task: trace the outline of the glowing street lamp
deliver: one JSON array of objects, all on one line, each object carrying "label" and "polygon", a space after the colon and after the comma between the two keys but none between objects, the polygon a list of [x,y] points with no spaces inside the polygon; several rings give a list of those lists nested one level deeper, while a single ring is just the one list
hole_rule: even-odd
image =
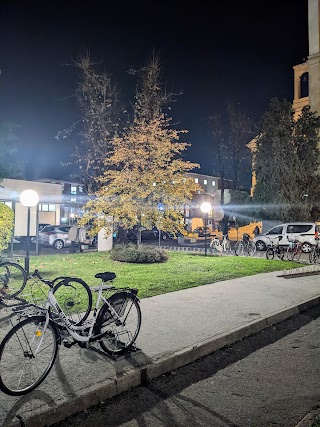
[{"label": "glowing street lamp", "polygon": [[30,208],[35,206],[38,204],[39,200],[39,196],[36,191],[29,189],[31,190],[24,190],[20,195],[20,201],[22,205],[28,208],[27,227],[27,235],[26,248],[25,269],[28,276],[29,274],[29,256],[30,234]]},{"label": "glowing street lamp", "polygon": [[200,209],[204,215],[204,226],[205,244],[205,257],[207,254],[207,224],[208,214],[211,210],[212,208],[210,203],[208,202],[204,202],[200,205]]}]

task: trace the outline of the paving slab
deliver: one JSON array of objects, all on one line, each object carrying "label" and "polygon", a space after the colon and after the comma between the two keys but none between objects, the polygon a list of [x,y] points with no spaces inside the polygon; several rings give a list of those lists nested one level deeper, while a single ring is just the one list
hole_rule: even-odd
[{"label": "paving slab", "polygon": [[[140,350],[116,361],[101,353],[98,347],[94,349],[84,349],[74,346],[69,349],[61,346],[55,365],[41,386],[26,396],[20,397],[11,397],[0,392],[0,425],[33,427],[49,425],[169,371],[184,365],[302,311],[320,302],[320,275],[315,274],[302,276],[301,270],[299,276],[281,277],[283,272],[266,273],[187,289],[141,300],[142,324],[137,343]],[[0,340],[11,326],[8,321],[8,312],[0,309]]]}]

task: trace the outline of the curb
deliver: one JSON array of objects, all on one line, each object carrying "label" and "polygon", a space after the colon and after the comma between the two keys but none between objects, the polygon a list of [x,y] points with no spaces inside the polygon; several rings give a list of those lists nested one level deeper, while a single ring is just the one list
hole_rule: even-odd
[{"label": "curb", "polygon": [[315,419],[318,417],[320,421],[320,409],[316,410],[315,410],[306,415],[295,427],[310,427]]},{"label": "curb", "polygon": [[[182,349],[171,354],[169,353],[159,356],[143,366],[128,369],[118,374],[116,379],[111,378],[104,380],[81,391],[77,397],[64,403],[60,406],[49,406],[41,413],[31,413],[27,419],[23,419],[21,415],[17,414],[11,419],[12,423],[8,424],[9,420],[4,421],[4,426],[19,427],[39,427],[48,426],[60,421],[76,413],[98,404],[119,394],[137,386],[142,385],[151,380],[194,361],[253,334],[257,333],[270,326],[280,322],[305,311],[313,306],[320,304],[320,296],[318,296],[282,310],[272,313],[266,317],[261,318],[242,326],[212,337],[193,346]],[[307,427],[307,424],[299,424],[298,427]]]}]

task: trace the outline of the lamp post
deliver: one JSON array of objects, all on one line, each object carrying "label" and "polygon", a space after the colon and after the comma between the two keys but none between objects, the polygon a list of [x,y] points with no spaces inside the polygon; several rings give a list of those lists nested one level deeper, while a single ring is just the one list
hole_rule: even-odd
[{"label": "lamp post", "polygon": [[38,204],[39,200],[39,196],[36,191],[32,190],[24,190],[20,195],[20,201],[22,205],[28,208],[27,225],[27,231],[26,250],[25,265],[25,269],[27,273],[28,276],[29,274],[29,256],[30,234],[30,208],[35,206]]},{"label": "lamp post", "polygon": [[211,204],[208,202],[204,202],[200,205],[200,209],[204,215],[204,226],[205,244],[205,257],[207,254],[207,224],[208,214],[211,210]]}]

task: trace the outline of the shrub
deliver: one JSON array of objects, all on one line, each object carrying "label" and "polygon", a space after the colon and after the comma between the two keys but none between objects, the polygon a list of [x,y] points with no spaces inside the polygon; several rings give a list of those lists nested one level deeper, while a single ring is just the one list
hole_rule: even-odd
[{"label": "shrub", "polygon": [[131,244],[126,245],[120,244],[114,246],[110,253],[110,258],[115,261],[125,262],[132,263],[157,263],[166,262],[168,259],[168,255],[164,251],[159,248],[149,246],[141,245],[138,246]]},{"label": "shrub", "polygon": [[12,210],[8,206],[3,203],[0,203],[0,252],[7,248],[8,244],[11,240],[12,232],[14,224],[14,214]]}]

